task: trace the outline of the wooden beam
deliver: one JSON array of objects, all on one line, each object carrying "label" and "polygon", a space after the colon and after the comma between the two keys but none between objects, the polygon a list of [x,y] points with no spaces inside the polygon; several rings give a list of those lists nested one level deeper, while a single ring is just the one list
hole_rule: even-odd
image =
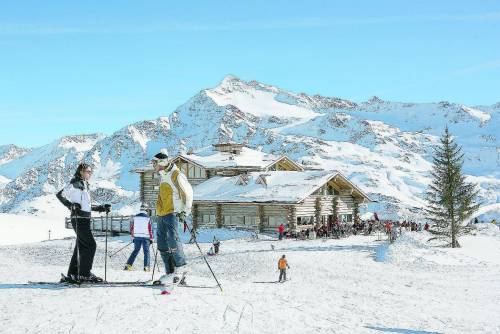
[{"label": "wooden beam", "polygon": [[216,224],[218,228],[222,228],[223,224],[222,217],[222,206],[221,204],[217,204],[216,207]]},{"label": "wooden beam", "polygon": [[319,227],[321,220],[321,198],[319,195],[315,200],[315,225]]},{"label": "wooden beam", "polygon": [[195,230],[197,230],[198,226],[198,221],[199,217],[198,210],[198,204],[193,204],[192,211],[192,218],[193,224],[192,228]]},{"label": "wooden beam", "polygon": [[259,220],[258,225],[258,229],[261,233],[264,229],[264,223],[263,225],[264,219],[264,205],[258,205],[258,216]]}]

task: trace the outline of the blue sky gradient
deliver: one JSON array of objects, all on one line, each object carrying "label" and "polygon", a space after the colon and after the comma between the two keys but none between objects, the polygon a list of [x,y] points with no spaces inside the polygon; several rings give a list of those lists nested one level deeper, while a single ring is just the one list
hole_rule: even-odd
[{"label": "blue sky gradient", "polygon": [[168,1],[89,1],[81,2],[55,1],[2,1],[0,18],[0,145],[12,143],[23,146],[40,146],[65,135],[84,133],[110,133],[129,123],[169,114],[201,89],[216,86],[225,75],[232,74],[246,80],[256,80],[296,92],[339,97],[361,102],[375,95],[387,100],[410,102],[434,102],[445,100],[472,105],[489,105],[500,101],[500,1],[352,1],[348,2],[320,1],[194,1],[190,2]]}]

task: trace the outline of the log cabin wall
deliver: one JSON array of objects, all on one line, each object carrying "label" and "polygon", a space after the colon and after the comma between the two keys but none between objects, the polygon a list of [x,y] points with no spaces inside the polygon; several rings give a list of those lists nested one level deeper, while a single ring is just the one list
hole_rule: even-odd
[{"label": "log cabin wall", "polygon": [[222,220],[222,224],[224,227],[237,226],[246,227],[256,229],[258,228],[258,204],[251,204],[247,205],[241,204],[223,204],[221,207]]}]

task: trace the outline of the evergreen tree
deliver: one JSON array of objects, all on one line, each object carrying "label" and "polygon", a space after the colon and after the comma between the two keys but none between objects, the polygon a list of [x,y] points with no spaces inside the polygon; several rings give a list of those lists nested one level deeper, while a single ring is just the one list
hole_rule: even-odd
[{"label": "evergreen tree", "polygon": [[465,181],[465,177],[462,173],[463,159],[464,155],[460,146],[454,141],[446,127],[443,135],[440,140],[440,145],[435,148],[433,160],[433,168],[431,174],[433,179],[427,190],[427,199],[429,206],[425,210],[433,224],[429,231],[434,235],[429,241],[435,239],[446,240],[451,248],[460,247],[458,237],[469,230],[464,223],[480,205],[474,202],[478,192],[473,184]]}]

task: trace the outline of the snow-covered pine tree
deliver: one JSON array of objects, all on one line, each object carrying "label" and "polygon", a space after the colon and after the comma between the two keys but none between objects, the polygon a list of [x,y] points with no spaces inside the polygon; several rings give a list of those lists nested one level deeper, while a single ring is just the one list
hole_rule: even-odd
[{"label": "snow-covered pine tree", "polygon": [[434,150],[432,176],[432,182],[428,187],[426,196],[428,202],[428,206],[425,210],[429,218],[433,223],[429,231],[434,236],[428,240],[437,239],[446,240],[451,248],[460,247],[458,240],[459,236],[468,232],[468,228],[464,224],[465,220],[480,206],[474,202],[478,192],[475,188],[474,184],[466,182],[465,177],[462,172],[463,160],[464,155],[461,148],[454,140],[446,127],[443,135],[440,139],[440,144]]}]

